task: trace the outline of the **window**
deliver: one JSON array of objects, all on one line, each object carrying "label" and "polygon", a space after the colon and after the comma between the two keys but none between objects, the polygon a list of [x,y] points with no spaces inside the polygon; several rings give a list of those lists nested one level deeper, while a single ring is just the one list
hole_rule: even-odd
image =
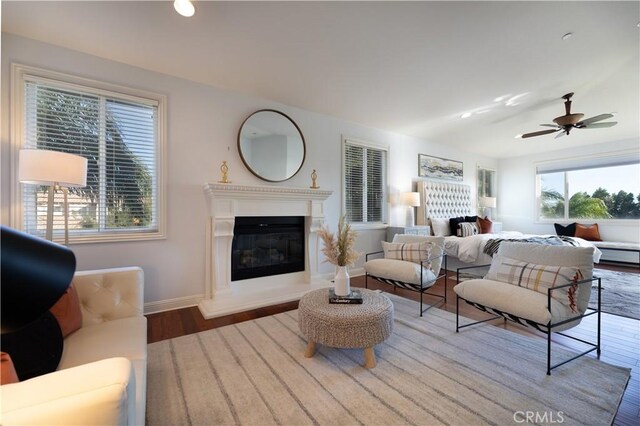
[{"label": "window", "polygon": [[595,159],[565,161],[558,164],[543,164],[537,166],[537,178],[539,219],[569,220],[574,219],[640,219],[640,163],[637,153],[623,153],[610,155]]},{"label": "window", "polygon": [[345,139],[343,145],[344,171],[344,211],[347,222],[354,223],[381,223],[386,222],[387,157],[387,149]]},{"label": "window", "polygon": [[[15,138],[17,148],[55,150],[83,156],[88,159],[87,186],[80,188],[69,188],[69,234],[71,242],[156,238],[164,237],[161,169],[162,161],[164,100],[162,96],[148,94],[51,72],[14,65],[14,74],[19,129]],[[21,213],[16,220],[26,233],[43,236],[46,228],[47,198],[47,186],[23,184],[21,188]],[[54,219],[54,240],[61,240],[64,229],[63,192],[59,190],[55,194]]]},{"label": "window", "polygon": [[480,197],[497,197],[497,187],[496,170],[491,169],[480,166],[477,166],[477,196],[479,211],[486,208],[480,206]]}]

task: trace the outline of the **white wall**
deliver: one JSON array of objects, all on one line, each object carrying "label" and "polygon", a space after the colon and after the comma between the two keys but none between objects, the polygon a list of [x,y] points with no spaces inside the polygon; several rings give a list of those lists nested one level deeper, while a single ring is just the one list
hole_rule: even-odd
[{"label": "white wall", "polygon": [[[498,162],[498,207],[499,217],[503,224],[503,230],[515,230],[527,233],[538,234],[556,234],[552,223],[537,222],[536,211],[535,188],[536,181],[535,174],[535,164],[539,162],[569,158],[602,154],[633,149],[640,151],[640,142],[636,139],[582,147],[578,150],[574,148],[549,152],[531,156],[502,159]],[[597,220],[601,236],[604,240],[640,242],[640,220]],[[591,223],[594,221],[583,221],[583,223]],[[599,131],[606,132],[606,129],[592,131]]]},{"label": "white wall", "polygon": [[[495,160],[461,152],[456,149],[362,126],[267,100],[230,92],[19,37],[2,33],[1,166],[1,223],[9,226],[10,190],[10,113],[9,109],[10,63],[15,62],[167,95],[167,236],[166,240],[71,245],[78,259],[78,270],[135,265],[142,266],[146,273],[145,302],[174,301],[176,305],[196,302],[204,292],[204,270],[205,226],[208,215],[202,184],[219,181],[221,160],[227,160],[230,169],[229,178],[234,184],[257,184],[300,187],[310,187],[312,169],[317,169],[319,187],[335,191],[326,203],[328,226],[335,231],[341,208],[341,141],[343,136],[390,146],[390,192],[404,192],[412,190],[412,181],[417,180],[417,154],[422,153],[463,161],[465,182],[472,185],[475,197],[475,170],[477,162],[487,166],[497,166]],[[307,156],[301,171],[290,180],[281,184],[270,184],[260,180],[244,168],[236,147],[237,132],[244,119],[257,110],[265,108],[278,109],[292,118],[303,132],[307,145]],[[377,250],[384,231],[362,231],[357,248],[363,252]],[[391,210],[391,224],[404,225],[405,210],[394,206]],[[321,272],[332,272],[332,266],[323,263]]]}]

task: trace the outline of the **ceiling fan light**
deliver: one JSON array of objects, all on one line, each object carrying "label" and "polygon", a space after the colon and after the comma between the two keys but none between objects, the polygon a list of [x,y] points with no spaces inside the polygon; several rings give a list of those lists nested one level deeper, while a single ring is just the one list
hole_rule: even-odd
[{"label": "ceiling fan light", "polygon": [[174,3],[174,9],[181,15],[186,17],[190,17],[194,15],[195,11],[195,7],[194,6],[190,0],[175,0]]}]

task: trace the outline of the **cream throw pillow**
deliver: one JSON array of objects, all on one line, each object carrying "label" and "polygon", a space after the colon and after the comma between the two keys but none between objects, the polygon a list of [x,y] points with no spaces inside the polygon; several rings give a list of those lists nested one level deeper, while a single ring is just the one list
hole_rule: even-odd
[{"label": "cream throw pillow", "polygon": [[385,259],[390,259],[407,261],[420,264],[429,269],[432,269],[430,258],[431,256],[432,243],[428,242],[410,243],[391,243],[382,241]]},{"label": "cream throw pillow", "polygon": [[539,265],[502,256],[495,256],[485,278],[490,280],[503,282],[533,290],[546,295],[548,289],[573,282],[573,285],[551,292],[551,297],[569,308],[572,312],[577,313],[577,298],[580,287],[575,283],[585,278],[578,267],[557,266]]},{"label": "cream throw pillow", "polygon": [[451,229],[449,223],[449,218],[431,218],[431,225],[432,231],[434,236],[447,236],[451,235]]}]

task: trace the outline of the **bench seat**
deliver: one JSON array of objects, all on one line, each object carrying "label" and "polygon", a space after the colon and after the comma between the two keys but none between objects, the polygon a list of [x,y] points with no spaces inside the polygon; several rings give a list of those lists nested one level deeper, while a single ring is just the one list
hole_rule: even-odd
[{"label": "bench seat", "polygon": [[[637,263],[640,267],[640,243],[630,242],[599,241],[595,241],[591,242],[600,250],[608,250],[626,252],[634,252],[638,254],[638,261]],[[609,261],[614,262],[613,259]],[[625,261],[620,263],[626,263]]]},{"label": "bench seat", "polygon": [[601,249],[613,249],[633,251],[640,251],[640,243],[628,242],[623,242],[601,241],[594,241],[593,244],[597,247]]}]

